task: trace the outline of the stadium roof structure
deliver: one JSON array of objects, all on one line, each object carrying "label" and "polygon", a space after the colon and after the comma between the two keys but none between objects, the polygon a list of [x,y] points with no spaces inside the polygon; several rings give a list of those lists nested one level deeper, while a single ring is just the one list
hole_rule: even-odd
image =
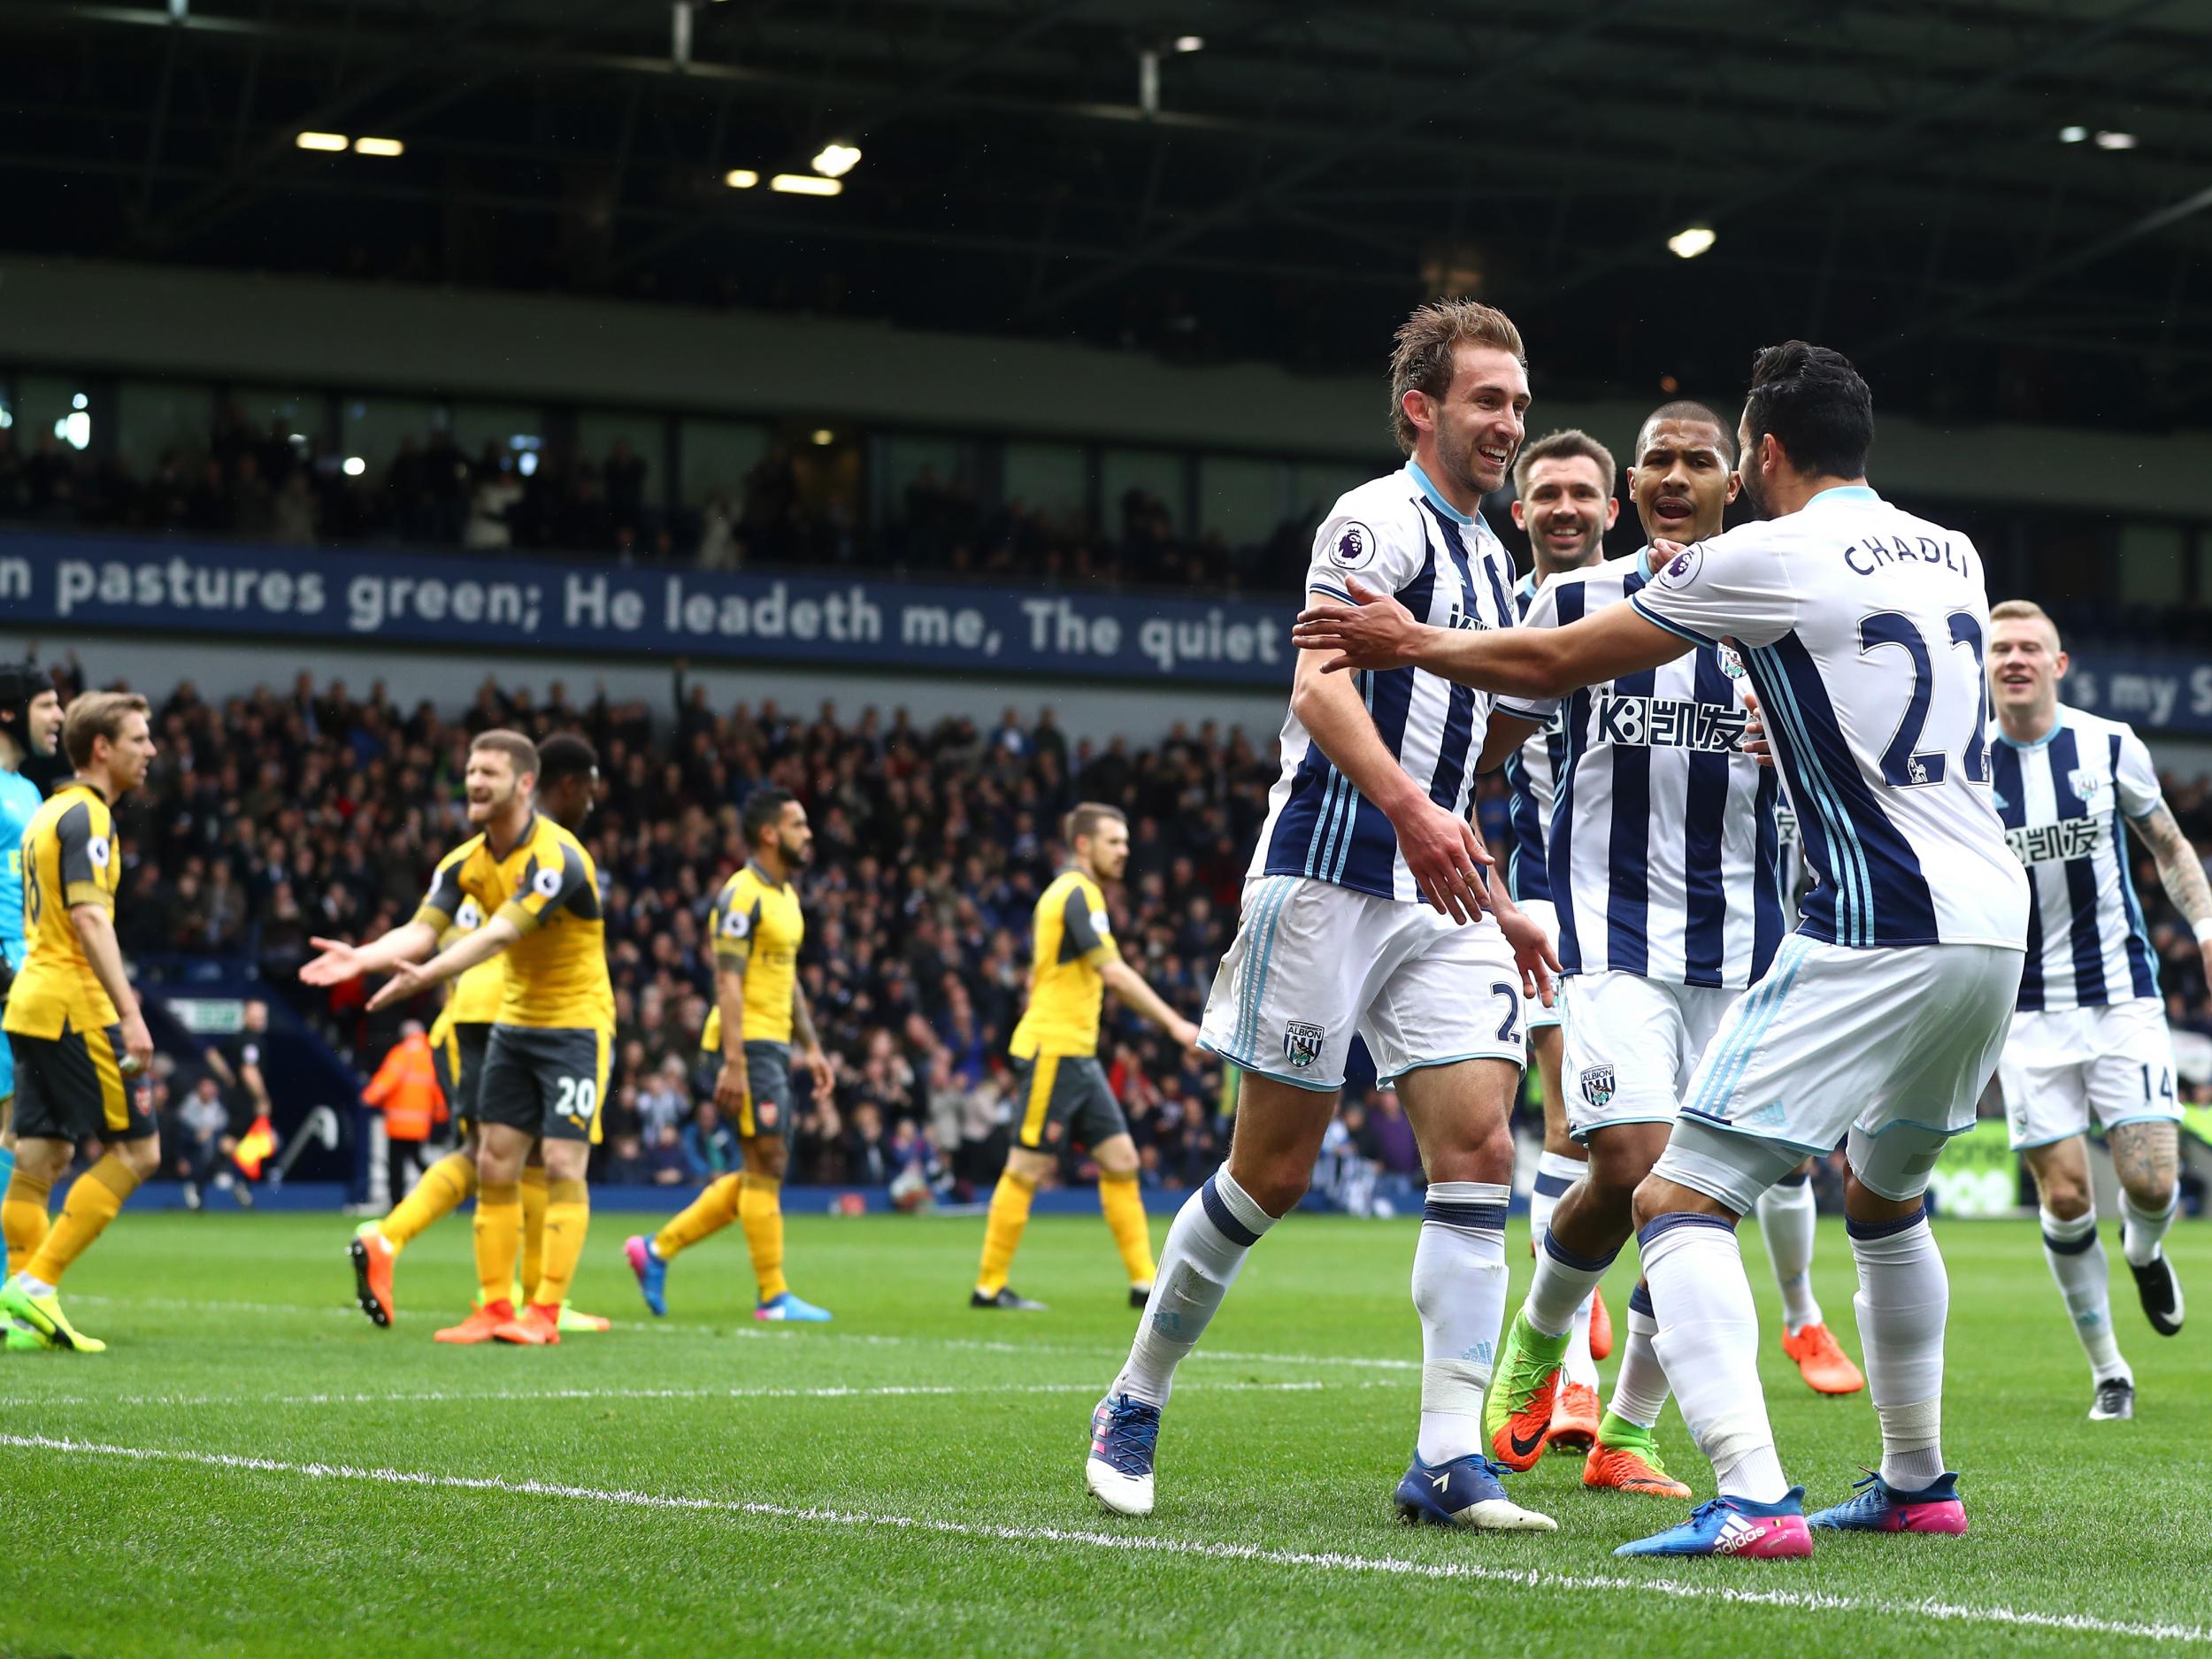
[{"label": "stadium roof structure", "polygon": [[1859,0],[1849,5],[1565,0],[13,0],[0,11],[0,57],[17,71],[0,165],[18,250],[842,312],[919,326],[1093,339],[1195,361],[1256,358],[1330,371],[1367,365],[1410,300],[1437,291],[1479,295],[1514,313],[1549,390],[1582,396],[1738,382],[1753,346],[1793,334],[1826,339],[1861,359],[1887,403],[1942,415],[2166,426],[2212,419],[2212,7],[2179,0]]}]

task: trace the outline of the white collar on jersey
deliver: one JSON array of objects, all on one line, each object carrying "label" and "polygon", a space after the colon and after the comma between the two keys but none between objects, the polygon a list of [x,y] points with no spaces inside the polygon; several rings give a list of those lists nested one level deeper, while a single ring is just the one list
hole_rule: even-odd
[{"label": "white collar on jersey", "polygon": [[1440,493],[1417,461],[1409,458],[1404,470],[1409,474],[1431,503],[1440,512],[1461,526],[1472,526],[1479,522],[1476,518],[1461,512]]},{"label": "white collar on jersey", "polygon": [[1808,508],[1823,502],[1842,503],[1850,502],[1879,502],[1880,496],[1870,486],[1860,485],[1833,487],[1817,493],[1803,504]]}]

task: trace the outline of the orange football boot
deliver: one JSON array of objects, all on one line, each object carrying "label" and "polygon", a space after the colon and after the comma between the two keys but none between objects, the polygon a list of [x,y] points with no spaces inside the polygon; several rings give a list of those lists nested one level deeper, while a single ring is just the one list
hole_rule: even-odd
[{"label": "orange football boot", "polygon": [[513,1323],[516,1317],[511,1302],[503,1299],[474,1308],[467,1317],[458,1325],[440,1330],[434,1333],[434,1340],[442,1343],[470,1345],[489,1341],[499,1336],[503,1327]]},{"label": "orange football boot", "polygon": [[393,1294],[393,1264],[398,1253],[373,1222],[364,1224],[349,1244],[349,1253],[356,1272],[357,1302],[365,1313],[379,1327],[388,1327],[396,1312]]},{"label": "orange football boot", "polygon": [[1824,1394],[1840,1395],[1860,1392],[1864,1386],[1864,1375],[1842,1350],[1824,1322],[1805,1325],[1793,1334],[1784,1330],[1781,1346],[1786,1356],[1797,1364],[1807,1385]]},{"label": "orange football boot", "polygon": [[1601,1362],[1610,1357],[1614,1350],[1615,1338],[1613,1322],[1601,1289],[1594,1286],[1592,1291],[1589,1331],[1589,1347],[1594,1361]]},{"label": "orange football boot", "polygon": [[1546,1440],[1546,1451],[1559,1449],[1582,1451],[1596,1445],[1599,1428],[1599,1397],[1594,1387],[1563,1380],[1557,1391]]},{"label": "orange football boot", "polygon": [[1593,1447],[1586,1461],[1582,1483],[1586,1488],[1616,1490],[1632,1494],[1686,1501],[1694,1495],[1690,1488],[1666,1473],[1647,1438],[1641,1442],[1609,1446],[1601,1443]]},{"label": "orange football boot", "polygon": [[497,1340],[516,1345],[536,1346],[557,1345],[560,1340],[557,1308],[531,1304],[519,1314],[503,1324],[493,1333]]}]

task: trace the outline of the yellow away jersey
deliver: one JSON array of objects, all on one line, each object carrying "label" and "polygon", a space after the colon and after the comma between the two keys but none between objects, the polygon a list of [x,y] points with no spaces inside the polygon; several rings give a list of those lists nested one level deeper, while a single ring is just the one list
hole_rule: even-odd
[{"label": "yellow away jersey", "polygon": [[118,1022],[119,1012],[91,966],[69,913],[72,905],[97,904],[113,917],[120,867],[110,805],[97,787],[73,781],[47,800],[29,823],[20,842],[27,955],[6,997],[4,1030],[53,1040],[67,1028],[79,1031],[103,1029]]},{"label": "yellow away jersey", "polygon": [[1048,887],[1035,906],[1029,1004],[1010,1042],[1010,1052],[1018,1059],[1040,1056],[1092,1056],[1097,1052],[1104,983],[1099,968],[1116,950],[1104,895],[1098,884],[1072,868],[1061,873]]},{"label": "yellow away jersey", "polygon": [[521,936],[503,952],[506,967],[503,994],[495,1018],[501,1024],[534,1028],[611,1029],[615,1012],[603,944],[604,927],[595,866],[578,839],[541,814],[534,814],[506,856],[495,857],[483,834],[472,838],[442,859],[415,918],[442,934],[457,922],[471,899],[487,916],[503,916],[518,928]]},{"label": "yellow away jersey", "polygon": [[[490,1024],[498,1018],[507,977],[506,953],[503,952],[465,972],[450,983],[447,1002],[439,1018],[443,1024]],[[474,898],[465,898],[453,923],[439,940],[442,950],[482,926],[488,913]]]},{"label": "yellow away jersey", "polygon": [[[727,880],[715,900],[710,922],[717,965],[731,962],[745,964],[744,1014],[741,1041],[791,1041],[797,957],[803,937],[803,918],[795,883],[773,884],[750,861]],[[710,1015],[701,1046],[709,1054],[721,1051],[722,1023],[718,1004]]]}]

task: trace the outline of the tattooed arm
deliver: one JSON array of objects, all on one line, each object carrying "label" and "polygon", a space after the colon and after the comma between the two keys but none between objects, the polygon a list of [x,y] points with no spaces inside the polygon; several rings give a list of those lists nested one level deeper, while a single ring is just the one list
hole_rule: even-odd
[{"label": "tattooed arm", "polygon": [[2200,934],[2212,922],[2212,886],[2191,842],[2180,828],[2170,807],[2162,802],[2145,816],[2129,820],[2139,836],[2155,856],[2159,876],[2170,900]]}]

